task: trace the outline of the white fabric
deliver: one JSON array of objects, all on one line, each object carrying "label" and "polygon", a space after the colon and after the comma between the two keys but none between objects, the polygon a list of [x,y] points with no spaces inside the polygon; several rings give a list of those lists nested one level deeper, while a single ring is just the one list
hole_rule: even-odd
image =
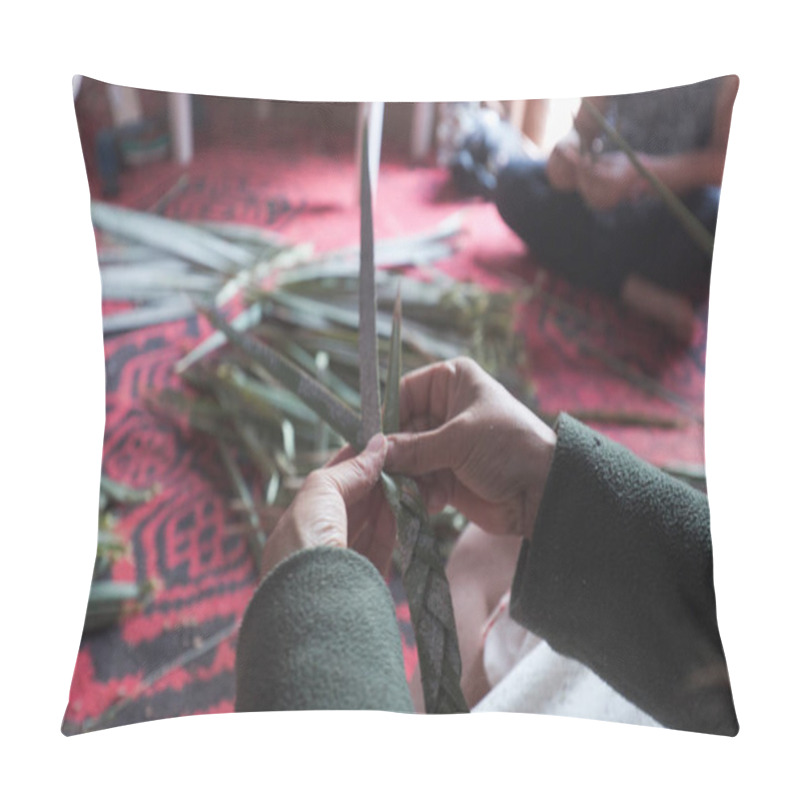
[{"label": "white fabric", "polygon": [[660,727],[657,722],[623,697],[581,663],[558,654],[544,641],[529,632],[510,618],[507,595],[502,600],[487,624],[484,647],[484,667],[492,690],[472,709],[476,712],[503,711],[549,714]]}]

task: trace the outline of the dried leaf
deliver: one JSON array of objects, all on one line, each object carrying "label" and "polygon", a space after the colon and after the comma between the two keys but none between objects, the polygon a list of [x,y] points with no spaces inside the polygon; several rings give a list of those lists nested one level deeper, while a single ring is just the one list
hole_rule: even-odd
[{"label": "dried leaf", "polygon": [[164,257],[157,251],[146,248],[137,248],[133,247],[128,250],[121,248],[102,249],[98,251],[98,259],[101,277],[106,276],[122,275],[129,276],[136,274],[144,275],[149,273],[155,276],[160,276],[164,274],[180,274],[192,271],[193,267],[189,262],[181,259]]},{"label": "dried leaf", "polygon": [[[317,358],[312,358],[310,354],[295,342],[290,340],[285,342],[287,354],[308,372],[316,371],[318,378],[339,397],[346,403],[356,410],[360,409],[360,395],[342,380],[329,368],[330,362],[330,354],[327,350],[323,351],[317,351]],[[327,364],[324,369],[320,369],[318,358],[322,352],[327,358]]]},{"label": "dried leaf", "polygon": [[94,200],[91,204],[92,222],[97,228],[140,244],[144,244],[220,272],[235,272],[239,268],[250,267],[255,259],[251,251],[231,243],[194,225],[160,217],[156,215],[120,207]]},{"label": "dried leaf", "polygon": [[[224,334],[219,331],[215,331],[206,339],[189,353],[177,362],[174,368],[176,372],[181,372],[223,345],[226,341]],[[253,304],[236,316],[231,323],[232,327],[239,331],[245,331],[257,325],[261,321],[262,311],[260,304]]]},{"label": "dried leaf", "polygon": [[94,581],[90,588],[89,604],[94,604],[113,603],[138,599],[140,595],[140,588],[138,584],[131,582],[125,582],[109,580],[107,581]]},{"label": "dried leaf", "polygon": [[150,590],[149,584],[141,584],[111,580],[93,580],[90,589],[90,593],[83,628],[84,633],[91,633],[101,630],[117,623],[130,610],[135,607],[135,603],[143,601]]},{"label": "dried leaf", "polygon": [[200,310],[216,328],[224,333],[230,342],[238,347],[260,365],[315,412],[347,441],[356,446],[359,435],[360,423],[358,415],[345,405],[321,383],[264,343],[252,337],[240,333],[233,329],[215,309],[207,307]]},{"label": "dried leaf", "polygon": [[[402,576],[416,638],[426,711],[430,713],[456,713],[469,711],[460,687],[461,663],[451,599],[442,559],[416,482],[410,478],[382,474],[384,490],[396,519],[398,540],[401,552]],[[378,383],[378,342],[376,326],[377,306],[374,273],[372,214],[365,128],[363,140],[361,183],[361,266],[359,280],[359,350],[362,423],[360,441],[361,447],[381,428],[380,390]],[[393,319],[390,347],[390,360],[386,387],[387,407],[384,411],[391,429],[399,429],[399,399],[401,339],[401,306],[398,292]]]},{"label": "dried leaf", "polygon": [[115,502],[125,504],[135,504],[147,502],[155,496],[158,490],[158,486],[153,486],[146,489],[137,489],[113,480],[104,474],[101,474],[100,487],[102,492]]},{"label": "dried leaf", "polygon": [[394,433],[400,430],[399,407],[399,393],[400,377],[402,373],[402,306],[400,288],[398,285],[393,317],[393,325],[390,343],[389,360],[384,398],[383,417],[383,431],[387,434]]},{"label": "dried leaf", "polygon": [[308,261],[313,253],[313,246],[306,244],[282,249],[265,260],[259,260],[250,267],[241,270],[224,284],[215,297],[215,305],[222,306],[248,286],[257,286],[271,274],[280,270],[289,270],[295,266]]},{"label": "dried leaf", "polygon": [[235,393],[243,405],[260,416],[282,423],[281,414],[290,414],[302,422],[313,424],[317,421],[318,415],[306,405],[298,400],[293,394],[279,386],[271,385],[251,378],[234,364],[224,363],[217,368],[216,376],[224,385]]},{"label": "dried leaf", "polygon": [[265,500],[267,505],[271,506],[275,504],[280,487],[280,474],[276,471],[270,479],[265,494]]},{"label": "dried leaf", "polygon": [[290,463],[296,459],[295,436],[295,428],[287,418],[282,421],[282,430],[284,450],[286,457]]},{"label": "dried leaf", "polygon": [[377,307],[375,281],[374,244],[371,191],[369,170],[368,137],[367,124],[365,123],[362,139],[361,168],[361,240],[359,286],[359,379],[361,403],[361,422],[359,444],[362,449],[373,436],[381,430],[380,396],[377,333],[376,323]]},{"label": "dried leaf", "polygon": [[224,443],[218,442],[223,461],[236,490],[246,507],[251,525],[251,529],[247,538],[257,575],[259,573],[264,544],[266,543],[266,536],[261,527],[261,522],[251,494],[234,458]]},{"label": "dried leaf", "polygon": [[248,454],[255,463],[261,473],[263,479],[271,484],[275,478],[279,478],[279,468],[275,460],[263,445],[254,426],[237,416],[234,420],[236,428],[244,444]]},{"label": "dried leaf", "polygon": [[151,270],[123,270],[119,268],[103,268],[101,272],[101,286],[103,300],[124,300],[139,301],[173,295],[180,292],[210,294],[216,292],[219,282],[215,276],[195,273],[158,273]]},{"label": "dried leaf", "polygon": [[157,249],[143,245],[121,244],[106,245],[98,249],[98,262],[101,267],[108,265],[126,265],[137,263],[151,263],[164,259],[163,254]]},{"label": "dried leaf", "polygon": [[[429,232],[382,240],[375,242],[374,261],[376,267],[393,268],[410,265],[425,265],[442,259],[452,254],[454,248],[447,242],[460,231],[463,221],[461,212],[446,219]],[[360,247],[349,247],[322,255],[306,265],[281,271],[278,275],[280,285],[317,281],[321,279],[354,277],[358,276],[360,265]],[[384,269],[376,272],[376,280],[379,284],[389,275]]]},{"label": "dried leaf", "polygon": [[160,303],[134,308],[108,315],[103,317],[103,330],[104,334],[123,332],[194,316],[196,312],[195,305],[189,298],[179,296]]},{"label": "dried leaf", "polygon": [[283,239],[278,234],[260,227],[247,224],[228,222],[222,222],[203,220],[197,220],[192,223],[201,227],[227,240],[246,246],[269,250],[273,248],[277,250],[285,246]]}]

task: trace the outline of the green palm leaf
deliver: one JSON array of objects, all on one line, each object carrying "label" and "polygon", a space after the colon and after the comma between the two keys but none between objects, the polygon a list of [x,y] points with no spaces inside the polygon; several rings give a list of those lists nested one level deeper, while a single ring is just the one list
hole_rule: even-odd
[{"label": "green palm leaf", "polygon": [[[436,538],[417,484],[412,478],[382,474],[382,480],[385,494],[396,520],[402,579],[415,632],[426,711],[430,713],[455,713],[469,710],[460,688],[461,663],[450,592]],[[378,382],[378,343],[375,322],[377,311],[370,188],[367,152],[362,151],[361,194],[361,266],[359,284],[359,345],[362,409],[361,446],[382,428]],[[385,433],[399,430],[399,403],[402,343],[401,330],[401,301],[398,289],[393,318],[383,416]],[[362,140],[366,143],[368,138],[366,129]]]}]

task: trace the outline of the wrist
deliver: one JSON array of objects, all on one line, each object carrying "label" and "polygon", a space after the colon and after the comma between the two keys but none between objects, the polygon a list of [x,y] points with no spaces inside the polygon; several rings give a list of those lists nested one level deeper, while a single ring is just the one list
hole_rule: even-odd
[{"label": "wrist", "polygon": [[534,529],[555,453],[557,442],[557,435],[555,431],[533,415],[533,420],[529,433],[529,442],[528,449],[529,465],[526,477],[527,489],[523,496],[522,525],[521,536],[526,539],[530,539]]},{"label": "wrist", "polygon": [[293,527],[279,522],[267,540],[262,552],[260,575],[262,579],[283,561],[294,553],[304,549],[303,545],[294,534]]}]

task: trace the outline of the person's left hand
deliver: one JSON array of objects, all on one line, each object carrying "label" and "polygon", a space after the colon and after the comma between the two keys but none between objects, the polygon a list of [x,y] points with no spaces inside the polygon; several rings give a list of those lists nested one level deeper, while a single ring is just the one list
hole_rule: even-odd
[{"label": "person's left hand", "polygon": [[617,151],[598,155],[593,158],[587,155],[582,158],[577,167],[577,189],[588,205],[598,210],[607,210],[615,207],[624,201],[634,200],[647,191],[648,185],[646,181],[637,171],[623,152]]},{"label": "person's left hand", "polygon": [[382,575],[387,575],[395,542],[395,522],[390,508],[384,497],[380,476],[387,450],[387,441],[381,434],[374,436],[363,451],[356,455],[352,447],[346,446],[324,467],[309,474],[300,490],[271,533],[264,548],[261,567],[262,578],[289,555],[304,549],[323,546],[345,548],[349,546],[369,559]]}]

